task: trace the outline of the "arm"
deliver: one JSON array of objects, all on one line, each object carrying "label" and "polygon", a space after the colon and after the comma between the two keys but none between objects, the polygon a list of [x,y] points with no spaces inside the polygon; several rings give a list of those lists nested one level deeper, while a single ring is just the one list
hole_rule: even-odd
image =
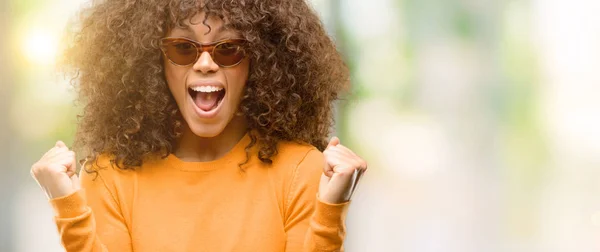
[{"label": "arm", "polygon": [[323,154],[316,150],[311,150],[307,154],[296,168],[293,177],[290,188],[287,194],[285,213],[285,223],[284,228],[287,235],[286,247],[285,252],[308,251],[343,251],[343,241],[346,233],[345,222],[345,217],[350,203],[346,202],[338,204],[332,204],[323,202],[316,196],[319,189],[319,182],[323,173],[323,167],[325,163]]},{"label": "arm", "polygon": [[49,200],[56,212],[55,220],[63,246],[68,251],[90,252],[103,251],[131,251],[131,241],[129,232],[122,215],[118,201],[107,185],[107,182],[98,171],[98,176],[82,171],[80,175],[82,189],[68,195]]}]

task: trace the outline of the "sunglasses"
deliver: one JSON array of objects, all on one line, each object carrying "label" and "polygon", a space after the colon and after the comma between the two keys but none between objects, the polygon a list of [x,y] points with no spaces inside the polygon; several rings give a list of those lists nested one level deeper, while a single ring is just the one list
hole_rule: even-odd
[{"label": "sunglasses", "polygon": [[170,37],[161,39],[161,48],[165,56],[174,64],[181,66],[187,66],[195,63],[203,52],[208,52],[216,64],[222,67],[232,67],[237,65],[244,59],[245,55],[244,46],[247,42],[243,39],[228,39],[215,42],[214,43],[204,44],[185,38],[173,38]]}]

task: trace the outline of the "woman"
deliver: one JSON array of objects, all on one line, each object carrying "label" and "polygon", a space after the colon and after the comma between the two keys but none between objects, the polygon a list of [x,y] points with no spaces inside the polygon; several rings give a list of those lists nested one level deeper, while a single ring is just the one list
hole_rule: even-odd
[{"label": "woman", "polygon": [[366,169],[366,163],[334,137],[327,143],[327,137],[332,121],[332,104],[348,83],[348,71],[314,11],[302,0],[174,1],[126,1],[108,0],[96,3],[82,13],[82,25],[66,51],[64,65],[74,74],[80,100],[85,104],[76,135],[75,147],[82,156],[83,171],[76,175],[75,153],[60,141],[32,166],[32,175],[50,199],[63,246],[70,251],[340,251],[345,234],[344,221],[354,183]]}]

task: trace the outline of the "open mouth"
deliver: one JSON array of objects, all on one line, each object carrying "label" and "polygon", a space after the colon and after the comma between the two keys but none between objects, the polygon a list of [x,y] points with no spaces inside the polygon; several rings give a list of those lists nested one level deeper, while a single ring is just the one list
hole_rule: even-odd
[{"label": "open mouth", "polygon": [[209,112],[215,110],[219,105],[223,99],[225,95],[226,91],[223,87],[215,86],[198,86],[196,87],[192,87],[188,88],[188,92],[195,104],[198,108],[205,112]]}]

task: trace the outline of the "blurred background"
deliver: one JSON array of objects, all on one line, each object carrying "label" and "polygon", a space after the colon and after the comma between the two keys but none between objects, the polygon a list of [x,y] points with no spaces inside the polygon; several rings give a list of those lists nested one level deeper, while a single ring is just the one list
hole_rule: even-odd
[{"label": "blurred background", "polygon": [[[600,0],[311,0],[351,67],[353,88],[351,95],[339,105],[336,132],[344,142],[369,161],[370,169],[355,194],[348,218],[347,251],[419,251],[474,251],[600,251],[600,40]],[[0,11],[0,106],[0,251],[62,251],[47,199],[29,174],[30,166],[59,139],[72,144],[78,110],[73,90],[61,75],[57,75],[53,63],[65,24],[87,0],[0,0]]]}]

